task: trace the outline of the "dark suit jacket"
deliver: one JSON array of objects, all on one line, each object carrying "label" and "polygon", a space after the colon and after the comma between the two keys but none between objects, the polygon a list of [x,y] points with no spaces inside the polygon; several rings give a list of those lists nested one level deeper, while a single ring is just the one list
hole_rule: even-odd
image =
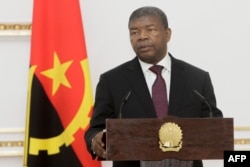
[{"label": "dark suit jacket", "polygon": [[[139,62],[137,58],[134,59],[119,66],[101,75],[100,80],[97,86],[95,99],[94,110],[90,124],[90,127],[86,133],[85,138],[89,152],[91,153],[91,140],[95,135],[97,133],[105,129],[105,118],[118,118],[120,107],[123,100],[130,90],[131,94],[127,102],[122,109],[122,118],[155,118],[156,115],[151,97]],[[220,118],[222,115],[221,111],[216,108],[216,101],[209,73],[182,61],[176,59],[170,56],[172,61],[171,78],[171,83],[169,92],[170,94],[168,115],[171,115],[181,117],[207,117],[209,114],[209,108],[196,97],[193,92],[194,89],[201,93],[211,105],[213,110],[213,115]],[[114,167],[139,167],[139,162],[137,161],[121,162],[114,162]],[[194,161],[194,167],[202,166],[202,161]]]}]

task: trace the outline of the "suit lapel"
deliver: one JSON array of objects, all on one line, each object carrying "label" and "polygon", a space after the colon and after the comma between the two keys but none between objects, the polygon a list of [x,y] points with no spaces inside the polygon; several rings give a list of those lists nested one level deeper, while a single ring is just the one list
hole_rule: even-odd
[{"label": "suit lapel", "polygon": [[179,108],[181,101],[182,96],[183,98],[183,93],[185,89],[187,81],[187,78],[184,73],[184,66],[176,59],[171,56],[170,55],[172,63],[171,72],[171,80],[170,91],[169,111],[169,115],[174,115],[174,112],[178,110],[178,106]]},{"label": "suit lapel", "polygon": [[144,107],[145,110],[149,118],[150,117],[156,117],[152,100],[146,83],[141,67],[137,58],[134,58],[129,64],[127,68],[127,70],[125,74],[130,83],[134,93],[135,93],[135,95]]}]

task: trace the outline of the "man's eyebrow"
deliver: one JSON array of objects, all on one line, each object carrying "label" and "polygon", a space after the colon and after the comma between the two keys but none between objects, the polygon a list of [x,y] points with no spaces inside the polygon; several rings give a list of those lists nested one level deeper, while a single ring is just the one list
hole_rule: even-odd
[{"label": "man's eyebrow", "polygon": [[151,27],[156,25],[153,24],[149,24],[151,25],[146,25],[146,27]]},{"label": "man's eyebrow", "polygon": [[140,28],[136,27],[129,27],[130,32],[132,30],[138,30]]},{"label": "man's eyebrow", "polygon": [[132,30],[139,29],[136,27],[131,27],[128,29]]},{"label": "man's eyebrow", "polygon": [[[150,27],[154,27],[156,25],[152,24],[147,25],[145,26],[146,28]],[[130,30],[135,30],[140,28],[136,27],[132,26],[134,27],[129,27]]]}]

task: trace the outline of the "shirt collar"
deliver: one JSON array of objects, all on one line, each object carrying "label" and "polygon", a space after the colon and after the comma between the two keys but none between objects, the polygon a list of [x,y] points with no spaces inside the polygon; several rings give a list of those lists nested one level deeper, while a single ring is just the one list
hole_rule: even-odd
[{"label": "shirt collar", "polygon": [[[159,65],[160,65],[164,67],[164,70],[167,70],[169,73],[171,70],[171,59],[169,55],[167,54],[161,61],[156,64]],[[143,73],[147,72],[152,65],[153,67],[153,64],[151,64],[144,62],[139,59],[139,60]]]}]

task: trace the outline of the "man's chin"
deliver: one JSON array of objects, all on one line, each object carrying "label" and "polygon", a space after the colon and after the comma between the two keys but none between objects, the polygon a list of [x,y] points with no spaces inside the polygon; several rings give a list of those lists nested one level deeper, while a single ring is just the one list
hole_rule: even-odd
[{"label": "man's chin", "polygon": [[153,64],[155,63],[155,56],[151,54],[141,54],[137,56],[140,60],[146,63]]}]

